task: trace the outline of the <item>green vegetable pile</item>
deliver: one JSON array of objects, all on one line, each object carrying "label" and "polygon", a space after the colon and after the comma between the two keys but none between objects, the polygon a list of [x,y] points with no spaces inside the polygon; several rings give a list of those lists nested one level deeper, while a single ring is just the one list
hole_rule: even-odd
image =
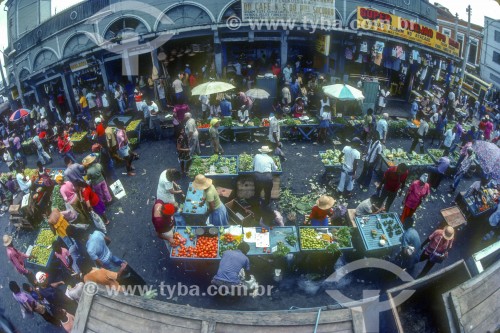
[{"label": "green vegetable pile", "polygon": [[340,227],[333,232],[333,236],[334,240],[338,243],[339,247],[349,247],[352,245],[351,234],[351,229],[348,227]]},{"label": "green vegetable pile", "polygon": [[319,153],[322,160],[322,162],[325,166],[338,165],[342,164],[343,160],[343,157],[342,159],[340,158],[341,152],[340,150],[333,150],[329,149],[331,150],[327,150],[323,153]]},{"label": "green vegetable pile", "polygon": [[389,121],[388,124],[388,132],[391,133],[391,132],[393,133],[406,129],[407,125],[407,121],[405,120],[400,120],[398,121]]},{"label": "green vegetable pile", "polygon": [[285,257],[290,251],[289,247],[282,242],[280,241],[278,242],[277,243],[277,252],[276,250],[273,254],[278,257]]},{"label": "green vegetable pile", "polygon": [[[213,166],[215,170],[215,174],[229,174],[233,175],[237,173],[237,159],[234,157],[226,157],[217,155],[213,155],[208,158],[197,157],[199,156],[194,157],[189,173],[190,177],[194,178],[198,174],[206,174],[210,173],[211,166]],[[228,173],[223,169],[228,168]]]},{"label": "green vegetable pile", "polygon": [[289,117],[285,117],[283,123],[285,125],[290,126],[294,126],[302,124],[300,120]]},{"label": "green vegetable pile", "polygon": [[51,199],[52,203],[52,208],[56,208],[61,211],[62,211],[66,210],[66,206],[64,201],[61,195],[60,190],[60,185],[55,185],[53,190]]},{"label": "green vegetable pile", "polygon": [[428,149],[428,153],[435,157],[437,159],[441,158],[443,155],[444,151],[440,149]]},{"label": "green vegetable pile", "polygon": [[220,126],[225,127],[232,127],[233,123],[232,119],[230,118],[223,118],[220,122]]},{"label": "green vegetable pile", "polygon": [[82,140],[87,134],[87,133],[85,130],[84,132],[80,132],[74,133],[71,135],[71,141],[76,142],[78,142]]},{"label": "green vegetable pile", "polygon": [[285,212],[295,212],[302,215],[309,214],[313,206],[315,205],[319,195],[315,193],[308,194],[303,196],[297,196],[291,193],[290,189],[285,189],[281,191],[279,202],[281,210]]},{"label": "green vegetable pile", "polygon": [[36,240],[35,241],[35,245],[38,245],[47,247],[52,245],[53,241],[55,241],[57,237],[53,233],[50,229],[42,229],[39,234]]},{"label": "green vegetable pile", "polygon": [[33,250],[32,250],[31,254],[34,258],[29,260],[31,262],[42,266],[46,266],[50,257],[51,253],[51,250],[46,248],[47,247],[39,246],[34,246]]},{"label": "green vegetable pile", "polygon": [[300,238],[301,248],[304,249],[309,250],[320,249],[322,250],[326,248],[329,244],[329,242],[321,238],[321,236],[312,228],[301,228],[300,231]]},{"label": "green vegetable pile", "polygon": [[239,155],[239,171],[244,172],[252,172],[253,170],[253,156],[246,153],[243,153]]},{"label": "green vegetable pile", "polygon": [[289,245],[294,246],[295,246],[297,242],[297,238],[296,237],[293,233],[289,233],[285,238],[286,241]]}]

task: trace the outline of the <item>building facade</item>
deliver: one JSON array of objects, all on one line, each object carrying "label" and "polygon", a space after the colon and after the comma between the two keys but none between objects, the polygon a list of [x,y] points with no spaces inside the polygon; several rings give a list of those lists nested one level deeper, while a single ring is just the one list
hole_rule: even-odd
[{"label": "building facade", "polygon": [[[278,8],[278,2],[259,0],[200,0],[196,1],[144,0],[137,2],[114,0],[95,0],[82,2],[51,17],[47,17],[47,0],[9,0],[4,3],[8,12],[9,48],[5,51],[9,85],[13,98],[26,107],[63,95],[70,110],[75,113],[75,96],[72,88],[86,86],[105,89],[113,82],[133,81],[142,87],[154,89],[150,84],[184,71],[188,65],[200,75],[224,77],[239,70],[238,65],[244,66],[244,76],[249,65],[260,73],[270,72],[272,63],[282,68],[288,63],[303,73],[324,73],[332,77],[345,78],[346,73],[384,77],[396,94],[407,94],[414,83],[431,85],[434,71],[446,68],[445,62],[458,61],[458,53],[449,55],[449,49],[454,42],[436,31],[438,23],[438,9],[426,0],[394,0],[352,1],[342,0],[285,1],[286,5]],[[360,19],[377,23],[380,18],[411,23],[411,27],[398,31],[393,30],[380,33],[380,29],[356,29]],[[284,14],[284,18],[292,18],[294,22],[272,21]]]},{"label": "building facade", "polygon": [[485,81],[493,83],[497,91],[500,91],[500,20],[494,20],[488,17],[485,17],[484,32],[484,38],[485,42],[483,44],[481,62],[481,78]]},{"label": "building facade", "polygon": [[439,32],[454,39],[460,43],[460,57],[464,56],[467,43],[470,43],[469,55],[467,61],[467,66],[466,71],[474,75],[479,75],[479,70],[481,58],[481,51],[483,47],[483,27],[471,23],[470,38],[470,42],[467,38],[468,22],[462,18],[458,18],[456,14],[451,13],[447,8],[437,3],[435,3],[437,10],[437,20]]}]

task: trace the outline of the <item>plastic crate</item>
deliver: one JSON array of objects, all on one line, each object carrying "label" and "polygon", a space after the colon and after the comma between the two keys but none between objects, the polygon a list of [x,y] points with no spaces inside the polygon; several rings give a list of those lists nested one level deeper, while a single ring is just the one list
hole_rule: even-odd
[{"label": "plastic crate", "polygon": [[[190,183],[187,190],[183,210],[183,214],[188,215],[202,215],[206,214],[207,210],[207,204],[205,203],[200,206],[199,204],[204,196],[204,190],[196,190],[192,187],[192,183]],[[192,208],[195,206],[196,204],[196,208]]]},{"label": "plastic crate", "polygon": [[[301,244],[301,230],[310,229],[316,229],[314,230],[320,229],[324,230],[327,229],[329,233],[333,233],[332,231],[335,229],[339,229],[342,227],[338,226],[299,226],[298,228],[299,230],[298,235],[299,245],[300,251],[309,252],[322,252],[326,251],[326,246],[322,249],[304,249]],[[339,247],[339,250],[344,251],[354,250],[353,249],[352,240],[352,236],[350,246],[344,247]]]},{"label": "plastic crate", "polygon": [[[247,255],[251,256],[254,255],[272,255],[276,249],[278,241],[284,244],[290,249],[290,253],[296,253],[300,251],[299,245],[299,241],[297,235],[297,231],[295,226],[287,226],[285,227],[279,227],[265,228],[269,234],[269,246],[264,253],[264,248],[257,248],[255,243],[249,243],[250,249]],[[294,234],[297,239],[296,244],[292,247],[285,239],[288,234]],[[263,228],[261,227],[256,227],[256,232],[261,233]],[[245,241],[245,235],[242,240]],[[267,250],[271,251],[268,254]]]},{"label": "plastic crate", "polygon": [[[377,214],[355,217],[355,221],[357,225],[366,250],[368,251],[379,250],[386,248],[390,248],[401,244],[400,239],[404,231],[403,227],[396,213],[384,213],[382,214]],[[389,226],[387,221],[392,221],[393,230],[392,237],[389,236],[389,232],[387,230]],[[379,244],[382,234],[387,238],[386,245],[382,246]],[[373,237],[371,231],[373,230],[377,230],[377,234],[375,238]]]},{"label": "plastic crate", "polygon": [[[27,262],[31,265],[37,268],[41,268],[42,270],[46,270],[51,264],[54,256],[54,252],[52,249],[51,252],[45,265],[37,263],[34,262],[29,259],[27,259]],[[39,245],[35,245],[34,244],[33,249],[31,252],[33,251],[35,247],[43,247]]]}]

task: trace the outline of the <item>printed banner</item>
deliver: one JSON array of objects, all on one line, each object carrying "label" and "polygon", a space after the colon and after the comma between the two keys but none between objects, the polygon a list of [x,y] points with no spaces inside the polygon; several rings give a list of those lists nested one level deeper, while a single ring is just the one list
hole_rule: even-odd
[{"label": "printed banner", "polygon": [[256,20],[271,20],[276,21],[280,20],[297,23],[305,23],[318,22],[322,19],[326,21],[334,22],[335,18],[335,0],[242,0],[242,17],[243,21]]},{"label": "printed banner", "polygon": [[459,56],[459,43],[433,29],[407,19],[391,14],[378,11],[370,8],[358,7],[357,18],[357,25],[359,29],[382,33],[427,46],[457,57]]}]

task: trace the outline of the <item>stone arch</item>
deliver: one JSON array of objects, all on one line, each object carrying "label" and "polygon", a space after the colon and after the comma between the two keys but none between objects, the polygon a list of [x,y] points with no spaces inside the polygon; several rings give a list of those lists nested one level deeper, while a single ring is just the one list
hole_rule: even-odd
[{"label": "stone arch", "polygon": [[103,37],[107,40],[112,40],[113,38],[122,37],[131,34],[139,35],[144,34],[151,32],[151,29],[149,25],[145,20],[138,16],[129,14],[127,14],[120,17],[113,21],[103,30],[104,32]]},{"label": "stone arch", "polygon": [[33,66],[32,64],[33,71],[37,71],[42,69],[45,67],[50,65],[54,63],[58,60],[58,58],[56,54],[53,50],[48,48],[44,48],[34,57]]},{"label": "stone arch", "polygon": [[62,50],[62,56],[65,58],[76,54],[89,49],[96,45],[94,39],[90,33],[76,33],[71,36],[64,42]]},{"label": "stone arch", "polygon": [[241,20],[242,14],[242,9],[241,0],[234,0],[230,2],[225,6],[224,6],[219,15],[217,22],[221,22],[224,23],[228,18],[232,16],[236,16],[240,18]]},{"label": "stone arch", "polygon": [[22,68],[18,75],[19,79],[20,82],[24,82],[23,81],[28,79],[30,75],[30,71],[26,68]]},{"label": "stone arch", "polygon": [[215,18],[208,8],[200,4],[188,1],[186,1],[179,4],[175,4],[167,8],[164,12],[165,14],[172,22],[171,24],[165,24],[157,19],[155,31],[165,31],[174,28],[178,28],[212,24],[215,23]]}]

